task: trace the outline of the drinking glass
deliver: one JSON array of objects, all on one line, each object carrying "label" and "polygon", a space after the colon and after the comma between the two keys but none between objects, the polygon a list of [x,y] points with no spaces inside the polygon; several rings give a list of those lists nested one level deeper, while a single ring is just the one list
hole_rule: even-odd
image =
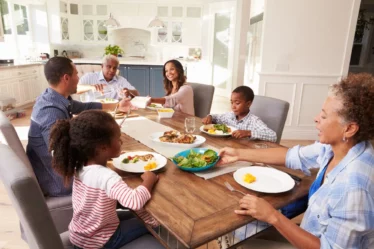
[{"label": "drinking glass", "polygon": [[192,133],[195,131],[195,118],[186,118],[185,121],[185,130],[186,132],[191,134]]}]

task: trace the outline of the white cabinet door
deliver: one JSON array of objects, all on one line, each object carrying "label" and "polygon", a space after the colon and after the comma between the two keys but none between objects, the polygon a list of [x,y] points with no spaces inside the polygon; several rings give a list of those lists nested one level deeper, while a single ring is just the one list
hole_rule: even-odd
[{"label": "white cabinet door", "polygon": [[202,24],[200,19],[190,18],[184,21],[182,29],[183,39],[183,44],[191,46],[196,46],[200,47],[201,46],[202,28],[201,26]]},{"label": "white cabinet door", "polygon": [[69,15],[69,40],[72,42],[79,42],[82,40],[81,38],[82,35],[81,28],[83,26],[79,25],[81,22],[81,17],[78,15]]}]

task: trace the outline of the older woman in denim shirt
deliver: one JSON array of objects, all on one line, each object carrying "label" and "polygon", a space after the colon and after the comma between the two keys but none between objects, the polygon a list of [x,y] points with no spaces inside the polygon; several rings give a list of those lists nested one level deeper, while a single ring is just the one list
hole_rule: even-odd
[{"label": "older woman in denim shirt", "polygon": [[295,248],[374,248],[374,149],[369,141],[374,138],[374,77],[368,74],[352,74],[332,87],[320,113],[315,119],[316,126],[320,142],[304,147],[297,146],[290,149],[284,148],[278,148],[258,150],[245,150],[225,148],[220,151],[221,164],[242,160],[261,162],[268,164],[285,165],[289,168],[302,170],[306,174],[310,174],[310,168],[320,168],[317,177],[310,189],[308,206],[300,227],[295,224],[276,210],[265,200],[249,194],[240,200],[240,210],[234,211],[240,215],[250,215],[259,220],[267,222],[274,226],[282,236],[286,238]]}]

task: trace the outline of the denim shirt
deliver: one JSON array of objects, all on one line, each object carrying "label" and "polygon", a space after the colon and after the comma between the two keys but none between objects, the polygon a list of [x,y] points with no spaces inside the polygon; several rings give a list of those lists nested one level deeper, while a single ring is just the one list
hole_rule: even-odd
[{"label": "denim shirt", "polygon": [[52,159],[51,155],[48,151],[50,129],[57,120],[64,119],[70,119],[73,114],[77,114],[85,110],[94,109],[101,109],[102,107],[101,103],[83,103],[64,97],[51,88],[47,88],[45,92],[38,97],[32,111],[30,128],[28,136],[28,144],[26,150],[27,155],[29,159],[40,186],[44,194],[50,196],[61,196],[70,195],[72,190],[71,185],[67,186],[64,186],[62,177],[53,170],[51,165]]}]

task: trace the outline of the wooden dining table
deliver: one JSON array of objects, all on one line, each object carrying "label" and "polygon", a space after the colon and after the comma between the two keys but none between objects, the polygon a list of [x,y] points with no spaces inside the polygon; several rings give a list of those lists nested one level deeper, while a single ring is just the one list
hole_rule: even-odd
[{"label": "wooden dining table", "polygon": [[[236,192],[232,192],[225,187],[224,182],[229,182],[234,188],[243,192],[261,197],[268,201],[274,208],[279,209],[296,200],[307,195],[310,186],[313,180],[313,176],[306,176],[300,171],[292,170],[282,166],[274,166],[279,170],[290,173],[301,178],[301,182],[288,192],[276,194],[266,194],[252,191],[239,185],[233,178],[233,172],[222,175],[206,180],[192,173],[183,171],[177,168],[171,160],[167,160],[167,165],[158,173],[159,179],[152,192],[152,197],[146,205],[145,210],[151,214],[171,236],[175,237],[180,248],[197,248],[255,220],[252,216],[235,215],[234,210],[239,208],[239,200],[244,196]],[[246,139],[236,139],[230,136],[226,137],[214,137],[201,132],[197,129],[202,125],[200,118],[196,117],[196,129],[194,133],[205,137],[206,141],[202,146],[209,145],[219,149],[226,147],[256,149],[256,143],[265,143],[269,148],[280,147],[276,143]],[[179,112],[175,112],[172,118],[166,118],[160,119],[156,111],[145,109],[140,109],[132,112],[134,113],[179,131],[183,132],[185,119],[192,116]],[[133,138],[129,134],[122,133],[123,142],[122,149],[127,152],[134,151],[154,151],[150,148]],[[129,186],[135,187],[143,183],[139,175],[127,173],[109,165],[114,170],[121,175]],[[170,243],[161,238],[160,233],[153,229],[149,229],[165,247],[171,248]],[[138,132],[146,133],[148,130],[139,130]]]}]

